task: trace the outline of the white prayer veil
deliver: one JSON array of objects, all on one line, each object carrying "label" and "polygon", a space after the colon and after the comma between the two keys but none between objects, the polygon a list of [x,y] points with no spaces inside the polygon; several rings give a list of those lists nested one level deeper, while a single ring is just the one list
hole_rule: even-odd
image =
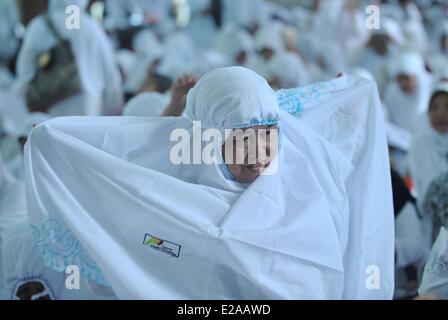
[{"label": "white prayer veil", "polygon": [[230,68],[219,69],[210,72],[201,78],[196,86],[189,92],[187,100],[187,105],[185,113],[187,117],[193,120],[201,121],[203,126],[208,128],[223,129],[227,129],[247,127],[258,125],[268,125],[277,124],[279,117],[279,108],[276,94],[269,86],[264,78],[249,70],[241,67],[232,67]]},{"label": "white prayer veil", "polygon": [[[274,93],[261,77],[243,68],[222,68],[206,74],[188,96],[186,118],[58,118],[35,128],[26,146],[27,192],[36,248],[49,266],[62,267],[66,264],[80,264],[82,273],[91,280],[110,285],[118,298],[173,299],[295,299],[392,298],[393,274],[393,214],[386,144],[375,84],[363,79],[346,77],[308,87]],[[170,139],[173,130],[180,129],[193,133],[193,121],[202,121],[204,128],[224,129],[267,123],[277,119],[281,134],[277,173],[263,176],[246,187],[226,178],[217,165],[173,165],[168,159],[174,144]],[[371,264],[381,269],[380,290],[366,289],[365,272]],[[72,240],[61,247],[58,235],[64,234]]]},{"label": "white prayer veil", "polygon": [[279,80],[281,88],[294,88],[300,86],[305,86],[311,83],[310,79],[310,75],[308,70],[303,62],[300,57],[293,53],[285,51],[276,55],[269,63],[269,67],[270,71],[268,77],[270,81],[273,78],[277,78]]},{"label": "white prayer veil", "polygon": [[[414,182],[415,189],[418,195],[419,205],[422,207],[429,188],[432,182],[441,174],[448,171],[448,133],[442,134],[433,129],[429,122],[426,114],[422,119],[422,129],[413,136],[411,147],[408,155],[410,172]],[[423,225],[425,238],[429,249],[432,239],[432,226],[430,214],[423,214]],[[433,88],[433,95],[441,92],[448,93],[448,82],[442,81]]]},{"label": "white prayer veil", "polygon": [[[404,52],[392,61],[390,69],[390,82],[386,88],[384,101],[387,107],[389,121],[409,131],[413,131],[418,129],[420,120],[428,108],[428,104],[431,92],[432,80],[430,74],[426,71],[423,59],[418,53],[412,52]],[[415,90],[412,94],[405,94],[397,84],[396,77],[401,74],[417,77],[417,86]]]},{"label": "white prayer veil", "polygon": [[243,51],[246,53],[247,57],[246,65],[252,59],[255,52],[255,48],[254,41],[253,37],[245,30],[235,25],[227,25],[220,34],[217,39],[216,46],[217,50],[226,54],[228,61],[230,65],[236,65],[237,63],[236,58],[239,53]]}]

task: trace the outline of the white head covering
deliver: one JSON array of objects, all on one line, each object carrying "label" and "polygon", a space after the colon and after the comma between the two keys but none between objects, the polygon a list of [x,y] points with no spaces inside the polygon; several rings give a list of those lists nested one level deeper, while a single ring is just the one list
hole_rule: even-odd
[{"label": "white head covering", "polygon": [[123,116],[155,117],[160,116],[168,104],[167,98],[159,93],[142,93],[133,98],[128,102],[123,111]]},{"label": "white head covering", "polygon": [[[410,170],[418,196],[419,203],[422,207],[429,187],[433,181],[440,175],[448,171],[448,134],[443,134],[436,132],[427,122],[429,121],[425,118],[421,120],[426,122],[421,126],[421,130],[414,136],[409,154],[409,162]],[[423,222],[425,238],[429,246],[432,242],[432,221],[430,215],[424,215]],[[448,93],[448,84],[445,82],[435,86],[433,93],[440,92],[444,92]]]},{"label": "white head covering", "polygon": [[285,50],[285,45],[282,33],[283,26],[279,23],[269,23],[269,24],[262,26],[260,30],[256,33],[255,38],[255,46],[257,51],[262,50],[260,49],[266,48],[271,49],[275,53],[279,53]]},{"label": "white head covering", "polygon": [[[390,77],[391,81],[386,88],[385,97],[385,103],[388,111],[389,121],[405,129],[412,131],[418,128],[421,117],[427,111],[431,91],[432,81],[431,77],[426,70],[424,62],[422,58],[419,54],[412,52],[404,52],[398,56],[392,62],[390,66]],[[417,87],[411,95],[405,94],[397,84],[396,77],[401,74],[417,77]]]},{"label": "white head covering", "polygon": [[296,54],[289,52],[283,52],[276,55],[269,63],[270,73],[268,77],[271,79],[275,77],[279,79],[281,88],[292,88],[300,86],[304,86],[310,84],[310,77],[307,69],[301,60]]},{"label": "white head covering", "polygon": [[380,29],[375,29],[373,30],[373,34],[384,34],[386,35],[393,41],[398,45],[402,45],[405,43],[406,39],[403,33],[403,32],[402,28],[398,22],[392,19],[387,17],[383,17],[380,21],[381,27],[380,25]]},{"label": "white head covering", "polygon": [[232,67],[212,71],[202,77],[198,83],[188,94],[185,115],[192,120],[201,120],[203,127],[221,129],[226,129],[246,127],[258,125],[268,125],[277,123],[279,118],[279,109],[276,94],[269,86],[265,79],[250,70],[240,67]]},{"label": "white head covering", "polygon": [[282,23],[276,22],[270,22],[262,26],[258,31],[255,36],[255,48],[258,54],[247,66],[265,78],[269,77],[270,73],[269,61],[266,61],[264,57],[260,55],[260,51],[264,48],[272,50],[274,54],[273,57],[275,57],[275,55],[285,51],[285,44],[282,33],[283,27]]},{"label": "white head covering", "polygon": [[227,56],[230,64],[232,65],[236,64],[236,57],[242,50],[247,54],[247,58],[250,60],[255,50],[255,46],[253,37],[246,31],[238,26],[232,25],[227,25],[223,30],[217,41],[216,48],[221,52],[225,53]]}]

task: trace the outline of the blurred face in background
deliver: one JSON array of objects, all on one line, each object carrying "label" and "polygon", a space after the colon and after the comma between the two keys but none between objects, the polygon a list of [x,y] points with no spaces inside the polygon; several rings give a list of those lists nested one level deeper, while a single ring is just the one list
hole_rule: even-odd
[{"label": "blurred face in background", "polygon": [[431,100],[429,108],[429,117],[431,125],[436,132],[443,134],[448,134],[448,93],[444,92],[440,92],[435,94]]},{"label": "blurred face in background", "polygon": [[260,54],[263,58],[266,62],[267,61],[271,60],[275,53],[274,51],[266,47],[261,49]]},{"label": "blurred face in background", "polygon": [[239,65],[245,65],[247,61],[247,55],[246,51],[243,50],[241,51],[236,55],[235,59]]},{"label": "blurred face in background", "polygon": [[401,74],[397,76],[396,80],[400,88],[405,94],[410,95],[411,95],[416,91],[418,83],[417,82],[417,78],[415,75]]},{"label": "blurred face in background", "polygon": [[390,40],[388,36],[383,34],[376,34],[372,35],[369,41],[368,46],[372,48],[377,54],[383,56],[387,54],[389,50],[387,49],[389,48]]}]

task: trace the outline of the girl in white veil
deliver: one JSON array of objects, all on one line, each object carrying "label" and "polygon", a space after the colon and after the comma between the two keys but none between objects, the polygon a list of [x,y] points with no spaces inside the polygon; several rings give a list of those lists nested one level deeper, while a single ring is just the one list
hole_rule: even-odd
[{"label": "girl in white veil", "polygon": [[[234,67],[214,70],[205,75],[188,94],[186,116],[177,118],[60,118],[36,127],[27,143],[27,191],[36,248],[48,266],[78,264],[86,277],[104,284],[105,279],[119,298],[173,299],[251,299],[387,299],[393,296],[393,212],[385,136],[375,84],[366,80],[347,77],[299,89],[274,92],[263,78],[244,68]],[[222,147],[233,140],[219,139],[220,134],[237,129],[263,128],[279,132],[279,147],[268,163],[258,159],[256,167],[246,168],[223,161]],[[173,154],[178,155],[179,140],[190,142],[187,148],[193,155],[193,164],[173,162]],[[213,161],[207,164],[195,158],[195,148],[208,151]],[[60,235],[66,235],[75,240],[60,253]],[[87,255],[95,262],[95,267],[85,264]],[[381,278],[375,278],[375,268],[381,268]],[[366,278],[366,272],[373,272],[373,277]]]},{"label": "girl in white veil", "polygon": [[398,56],[392,63],[390,69],[390,78],[391,80],[385,90],[385,95],[384,102],[387,108],[387,117],[390,122],[395,125],[410,132],[413,132],[419,129],[419,125],[428,107],[432,85],[432,78],[425,68],[424,60],[419,54],[412,52],[405,52]]}]

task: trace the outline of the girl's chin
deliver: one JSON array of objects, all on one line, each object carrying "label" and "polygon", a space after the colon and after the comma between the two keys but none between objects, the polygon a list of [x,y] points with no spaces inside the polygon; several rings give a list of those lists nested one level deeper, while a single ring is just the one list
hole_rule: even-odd
[{"label": "girl's chin", "polygon": [[444,135],[447,134],[448,134],[448,126],[444,125],[442,126],[433,126],[434,130],[440,134]]}]

